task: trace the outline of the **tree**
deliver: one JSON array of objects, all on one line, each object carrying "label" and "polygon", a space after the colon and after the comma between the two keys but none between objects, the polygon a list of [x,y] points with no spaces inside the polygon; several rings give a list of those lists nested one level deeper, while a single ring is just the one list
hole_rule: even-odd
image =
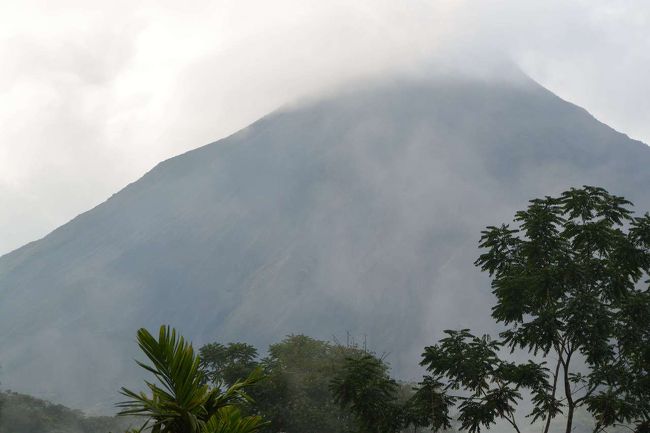
[{"label": "tree", "polygon": [[[595,433],[619,424],[636,425],[636,432],[648,431],[650,412],[650,291],[643,283],[650,270],[650,216],[634,217],[630,209],[631,203],[600,188],[587,186],[567,191],[558,196],[532,200],[527,209],[515,213],[514,226],[487,227],[482,233],[480,247],[485,249],[475,264],[492,277],[492,288],[497,300],[491,316],[505,328],[498,339],[474,336],[468,330],[446,331],[447,336],[437,345],[425,348],[422,363],[437,379],[445,382],[444,392],[463,390],[451,399],[448,404],[458,403],[460,427],[475,433],[501,419],[520,432],[514,413],[525,388],[530,392],[533,408],[529,416],[532,421],[543,420],[542,432],[547,433],[554,418],[563,414],[567,433],[573,430],[575,409],[583,408],[593,416]],[[533,357],[527,363],[518,364],[500,359],[502,349],[521,350]]]},{"label": "tree", "polygon": [[259,414],[272,422],[261,430],[268,433],[280,431],[294,433],[308,431],[314,433],[340,433],[349,432],[353,421],[351,416],[334,403],[329,387],[330,382],[344,364],[345,358],[361,352],[357,349],[314,339],[304,335],[289,335],[280,342],[270,345],[268,351],[268,356],[262,359],[257,358],[257,350],[245,343],[211,343],[201,348],[202,364],[207,376],[215,383],[227,383],[250,369],[261,368],[266,379],[248,391],[255,402],[254,407],[245,407],[244,412]]},{"label": "tree", "polygon": [[430,376],[425,376],[417,386],[411,390],[415,392],[408,397],[404,409],[404,422],[405,426],[412,426],[416,429],[419,427],[428,427],[435,431],[451,427],[451,418],[449,414],[449,408],[455,403],[453,398],[440,392],[444,385]]},{"label": "tree", "polygon": [[335,402],[343,408],[348,409],[355,415],[360,433],[392,433],[400,431],[404,423],[402,407],[397,404],[397,398],[398,384],[387,374],[387,366],[380,360],[369,353],[362,356],[347,358],[344,366],[337,376],[332,380],[331,387]]},{"label": "tree", "polygon": [[353,352],[351,350],[303,335],[289,335],[280,342],[269,346],[269,355],[262,362],[265,371],[271,379],[258,390],[260,399],[264,401],[263,406],[264,413],[268,415],[282,431],[293,433],[308,431],[314,433],[344,432],[349,428],[350,417],[335,404],[329,389],[329,383],[343,363],[345,355]]},{"label": "tree", "polygon": [[231,386],[239,380],[249,376],[255,369],[259,367],[257,359],[258,355],[257,349],[249,344],[236,342],[225,345],[214,342],[201,347],[199,351],[201,360],[200,364],[201,368],[205,373],[208,380],[218,386],[224,385]]},{"label": "tree", "polygon": [[123,409],[118,415],[144,416],[146,420],[141,430],[150,429],[152,433],[253,433],[264,425],[260,416],[241,416],[237,406],[250,399],[244,390],[261,380],[261,374],[257,370],[244,380],[237,381],[224,391],[218,388],[211,388],[205,384],[205,378],[200,368],[200,358],[194,354],[192,346],[181,337],[177,337],[175,330],[162,326],[157,340],[146,329],[140,329],[137,334],[138,344],[151,363],[150,365],[137,361],[138,365],[153,374],[159,384],[144,381],[152,394],[138,393],[122,388],[121,393],[129,399],[117,405]]}]

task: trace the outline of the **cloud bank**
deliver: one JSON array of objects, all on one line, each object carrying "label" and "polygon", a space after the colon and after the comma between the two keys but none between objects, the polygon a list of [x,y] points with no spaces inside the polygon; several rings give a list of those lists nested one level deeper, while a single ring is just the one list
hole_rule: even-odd
[{"label": "cloud bank", "polygon": [[227,135],[281,105],[365,77],[380,77],[395,73],[429,74],[442,70],[459,70],[488,77],[499,76],[501,60],[507,59],[559,95],[588,109],[599,119],[634,137],[650,143],[650,29],[650,4],[644,1],[482,1],[360,0],[354,2],[298,0],[191,1],[93,2],[72,0],[53,3],[48,1],[0,2],[0,146],[0,255],[36,238],[100,202],[162,160]]}]

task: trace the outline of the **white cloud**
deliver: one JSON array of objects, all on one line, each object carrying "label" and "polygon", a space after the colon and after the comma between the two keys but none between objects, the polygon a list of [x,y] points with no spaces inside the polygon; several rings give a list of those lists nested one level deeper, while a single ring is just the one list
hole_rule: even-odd
[{"label": "white cloud", "polygon": [[603,121],[632,136],[650,143],[650,79],[650,3],[639,1],[478,1],[368,0],[348,1],[278,0],[271,2],[260,0],[175,2],[171,1],[0,1],[0,254],[40,236],[101,201],[161,160],[227,135],[281,104],[355,78],[397,70],[416,71],[439,67],[442,58],[478,73],[487,68],[488,60],[503,53],[513,58],[524,70],[562,96],[587,108]]}]

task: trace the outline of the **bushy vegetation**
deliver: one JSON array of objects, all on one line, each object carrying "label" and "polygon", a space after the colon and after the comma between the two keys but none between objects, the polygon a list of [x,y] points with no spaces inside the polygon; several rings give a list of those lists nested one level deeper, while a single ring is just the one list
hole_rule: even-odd
[{"label": "bushy vegetation", "polygon": [[244,343],[211,343],[200,348],[201,361],[206,377],[217,387],[228,387],[238,379],[256,370],[261,370],[266,378],[247,390],[253,401],[244,408],[249,413],[254,413],[269,421],[268,425],[261,429],[266,433],[283,432],[292,433],[310,432],[319,433],[396,433],[404,430],[415,431],[419,428],[435,425],[439,427],[450,426],[447,418],[432,419],[445,407],[431,409],[433,387],[427,382],[419,385],[399,382],[389,376],[389,367],[380,357],[355,345],[342,345],[314,339],[303,335],[290,335],[280,342],[270,346],[266,357],[261,358],[256,348]]},{"label": "bushy vegetation", "polygon": [[365,352],[354,346],[344,346],[314,339],[303,335],[290,335],[280,342],[270,346],[266,357],[260,359],[257,349],[244,343],[232,343],[225,345],[218,343],[209,344],[200,349],[202,364],[207,376],[215,386],[230,386],[237,378],[247,374],[257,368],[261,370],[266,378],[248,391],[255,403],[249,406],[248,410],[259,414],[271,423],[264,428],[264,432],[297,432],[332,433],[353,431],[354,418],[348,411],[344,410],[334,401],[330,388],[330,384],[343,367],[348,357],[361,357]]},{"label": "bushy vegetation", "polygon": [[124,418],[108,417],[104,416],[98,417],[85,416],[82,412],[70,409],[64,406],[26,395],[10,392],[1,392],[0,397],[0,433],[95,433],[122,432],[131,425],[132,421]]}]

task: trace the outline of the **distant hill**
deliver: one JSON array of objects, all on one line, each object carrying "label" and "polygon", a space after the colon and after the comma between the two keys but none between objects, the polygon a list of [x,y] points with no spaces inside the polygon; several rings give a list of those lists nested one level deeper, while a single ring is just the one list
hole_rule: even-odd
[{"label": "distant hill", "polygon": [[0,258],[0,362],[4,386],[87,409],[110,408],[120,386],[138,384],[142,379],[132,359],[136,356],[135,332],[138,327],[156,328],[162,323],[171,324],[199,344],[209,341],[243,340],[262,347],[288,333],[304,333],[319,338],[366,335],[371,349],[387,353],[397,375],[407,379],[415,378],[421,349],[451,327],[491,328],[489,317],[492,300],[487,277],[473,268],[481,228],[506,221],[531,198],[586,184],[600,185],[635,202],[637,210],[650,210],[650,148],[598,122],[587,111],[564,101],[527,78],[498,82],[464,79],[396,80],[348,91],[274,112],[234,135],[163,162],[99,206],[83,214],[41,239]]},{"label": "distant hill", "polygon": [[0,433],[123,433],[127,428],[138,425],[131,420],[121,418],[101,416],[97,417],[87,416],[79,411],[70,409],[64,406],[22,394],[10,392],[0,392]]}]

